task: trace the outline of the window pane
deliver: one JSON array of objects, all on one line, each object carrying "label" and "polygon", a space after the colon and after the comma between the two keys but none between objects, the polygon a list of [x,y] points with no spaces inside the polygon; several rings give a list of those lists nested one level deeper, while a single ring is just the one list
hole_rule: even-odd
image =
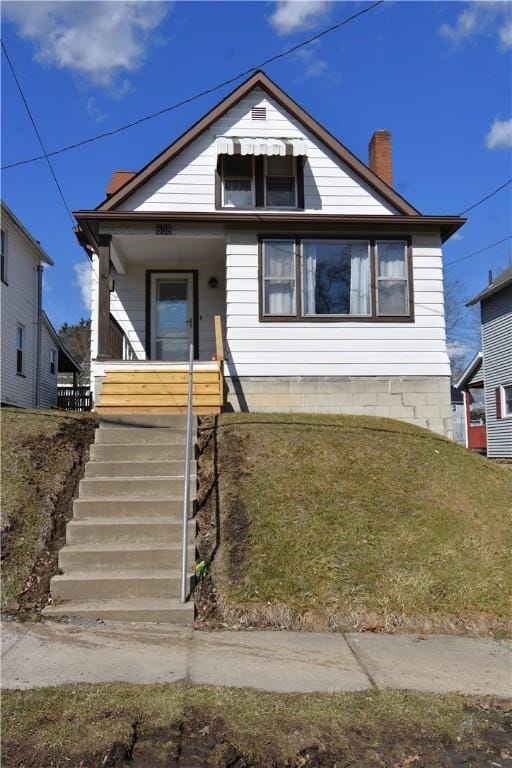
[{"label": "window pane", "polygon": [[16,355],[17,353],[17,373],[23,373],[23,355],[22,351],[18,349]]},{"label": "window pane", "polygon": [[295,281],[291,280],[284,280],[282,281],[274,280],[265,281],[264,310],[265,315],[295,315],[296,311],[295,294]]},{"label": "window pane", "polygon": [[252,156],[248,156],[232,155],[234,156],[225,155],[223,160],[224,176],[228,177],[232,176],[237,177],[245,177],[252,178],[253,168]]},{"label": "window pane", "polygon": [[304,314],[309,315],[351,314],[358,315],[370,315],[370,266],[368,241],[326,241],[303,241],[303,272]]},{"label": "window pane", "polygon": [[378,276],[388,278],[406,278],[406,244],[403,242],[379,241],[377,244],[378,270]]},{"label": "window pane", "polygon": [[512,415],[512,385],[504,387],[504,391],[505,415]]},{"label": "window pane", "polygon": [[291,207],[295,206],[295,177],[267,177],[266,182],[266,203],[267,207]]},{"label": "window pane", "polygon": [[284,241],[266,241],[264,245],[264,274],[265,278],[288,278],[295,279],[295,245],[294,241],[282,240]]},{"label": "window pane", "polygon": [[407,284],[405,280],[382,280],[378,282],[378,313],[381,315],[404,315],[408,314]]},{"label": "window pane", "polygon": [[23,347],[23,328],[20,326],[17,327],[16,343],[17,349],[21,350]]},{"label": "window pane", "polygon": [[252,187],[251,180],[239,179],[226,179],[224,183],[224,203],[227,205],[232,205],[236,207],[247,207],[252,205]]},{"label": "window pane", "polygon": [[267,175],[274,176],[294,176],[294,162],[295,158],[291,156],[272,156],[267,158]]}]

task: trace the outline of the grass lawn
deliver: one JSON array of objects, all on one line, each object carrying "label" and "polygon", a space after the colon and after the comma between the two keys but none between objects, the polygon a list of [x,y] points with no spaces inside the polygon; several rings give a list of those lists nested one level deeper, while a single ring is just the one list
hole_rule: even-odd
[{"label": "grass lawn", "polygon": [[512,472],[428,431],[393,420],[368,417],[295,414],[230,414],[203,422],[201,433],[199,539],[200,555],[208,560],[215,552],[208,579],[200,591],[204,595],[215,594],[219,620],[232,624],[305,628],[351,628],[510,633],[512,575],[509,558],[512,547]]},{"label": "grass lawn", "polygon": [[381,767],[490,766],[492,758],[503,758],[511,737],[510,705],[491,700],[387,691],[372,691],[348,694],[273,694],[250,690],[188,685],[79,684],[26,691],[5,691],[3,695],[3,759],[8,767],[75,766],[126,766],[131,758],[135,766],[174,766],[179,753],[181,766],[263,766],[267,767],[324,766],[329,768],[359,765]]},{"label": "grass lawn", "polygon": [[93,438],[96,419],[90,415],[38,410],[2,408],[0,412],[1,427],[2,497],[2,611],[16,611],[26,608],[29,612],[40,603],[45,602],[51,571],[56,572],[56,551],[55,540],[63,536],[66,519],[70,511],[70,504],[82,466],[82,459],[87,447]]}]

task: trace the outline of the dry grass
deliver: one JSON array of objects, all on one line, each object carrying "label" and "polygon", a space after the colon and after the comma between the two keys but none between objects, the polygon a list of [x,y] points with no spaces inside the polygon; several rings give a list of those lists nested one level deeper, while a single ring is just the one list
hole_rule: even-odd
[{"label": "dry grass", "polygon": [[512,576],[508,558],[512,545],[512,475],[508,470],[426,430],[390,420],[367,417],[260,414],[221,416],[208,449],[215,452],[220,493],[221,546],[212,570],[225,622],[301,628],[370,628],[509,634]]},{"label": "dry grass", "polygon": [[16,610],[31,578],[36,561],[46,552],[56,528],[56,518],[66,512],[58,506],[65,506],[76,479],[75,474],[86,446],[93,438],[95,418],[90,415],[38,410],[2,408],[0,412],[1,420],[2,503],[2,610]]},{"label": "dry grass", "polygon": [[[327,756],[326,761],[315,765],[333,765],[328,756],[335,756],[339,766],[359,764],[363,765],[395,765],[405,755],[453,747],[464,751],[469,745],[479,748],[493,733],[496,737],[503,731],[504,713],[487,702],[455,695],[442,696],[391,691],[374,691],[340,694],[275,694],[248,690],[189,685],[82,684],[24,691],[6,691],[3,696],[3,734],[4,756],[10,766],[24,765],[23,759],[29,759],[31,765],[77,765],[83,756],[97,756],[83,762],[88,766],[109,763],[105,756],[116,741],[132,749],[136,765],[173,764],[170,760],[184,734],[196,745],[213,740],[219,747],[230,744],[253,765],[307,765],[296,758],[302,751],[314,749]],[[381,762],[371,762],[370,755],[387,758]]]}]

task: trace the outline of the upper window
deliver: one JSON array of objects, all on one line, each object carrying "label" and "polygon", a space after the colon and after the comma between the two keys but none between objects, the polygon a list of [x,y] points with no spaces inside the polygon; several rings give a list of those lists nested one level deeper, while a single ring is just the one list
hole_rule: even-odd
[{"label": "upper window", "polygon": [[16,328],[16,370],[17,374],[23,375],[25,366],[25,327],[19,323]]},{"label": "upper window", "polygon": [[265,206],[271,208],[285,208],[296,207],[297,203],[296,196],[296,162],[294,156],[273,156],[265,158],[266,162],[265,189]]},{"label": "upper window", "polygon": [[252,156],[227,155],[223,157],[223,202],[224,206],[243,208],[254,207],[254,161]]},{"label": "upper window", "polygon": [[289,155],[280,156],[246,155],[236,154],[232,155],[220,155],[218,163],[218,184],[216,196],[216,206],[241,209],[254,208],[285,209],[303,208],[303,183],[302,158]]},{"label": "upper window", "polygon": [[406,241],[319,239],[291,240],[293,239],[263,239],[261,264],[262,278],[262,318],[283,317],[290,319],[350,319],[399,321],[412,319],[409,301],[409,268],[408,245]]},{"label": "upper window", "polygon": [[57,369],[57,350],[53,348],[50,348],[49,354],[50,372],[51,375],[56,375]]},{"label": "upper window", "polygon": [[7,282],[7,233],[2,229],[0,230],[1,238],[1,271],[0,278],[4,283]]}]

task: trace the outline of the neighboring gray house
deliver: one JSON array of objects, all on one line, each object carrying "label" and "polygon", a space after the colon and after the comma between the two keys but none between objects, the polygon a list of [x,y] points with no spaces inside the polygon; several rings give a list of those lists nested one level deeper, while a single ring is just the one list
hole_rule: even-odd
[{"label": "neighboring gray house", "polygon": [[502,273],[468,303],[468,306],[480,303],[481,311],[483,367],[487,436],[487,455],[491,458],[512,458],[512,266]]},{"label": "neighboring gray house", "polygon": [[0,292],[1,314],[1,405],[50,408],[57,405],[57,375],[59,371],[79,372],[80,368],[61,343],[56,332],[42,308],[42,278],[44,265],[53,266],[53,261],[3,201],[1,205],[1,273]]}]

